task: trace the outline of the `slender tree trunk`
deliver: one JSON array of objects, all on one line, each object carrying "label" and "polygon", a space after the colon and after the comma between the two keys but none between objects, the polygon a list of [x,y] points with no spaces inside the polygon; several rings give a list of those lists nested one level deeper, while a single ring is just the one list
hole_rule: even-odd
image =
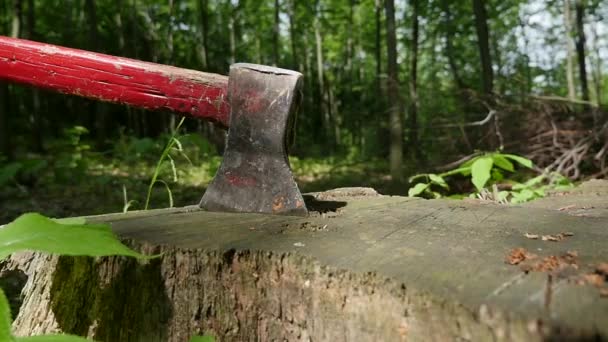
[{"label": "slender tree trunk", "polygon": [[596,101],[596,105],[599,107],[602,103],[602,84],[603,80],[602,73],[602,60],[600,54],[600,39],[599,34],[597,30],[598,23],[596,23],[592,26],[593,42],[594,62],[593,73]]},{"label": "slender tree trunk", "polygon": [[200,49],[201,65],[203,70],[209,70],[208,42],[208,0],[199,0],[199,7],[201,38],[200,36],[201,42]]},{"label": "slender tree trunk", "polygon": [[418,102],[417,81],[418,47],[419,41],[419,0],[411,0],[410,4],[412,8],[412,33],[410,57],[410,75],[409,90],[410,94],[409,127],[409,147],[412,152],[412,155],[418,158],[420,154],[420,151],[418,141],[418,125],[417,120],[419,101]]},{"label": "slender tree trunk", "polygon": [[288,0],[287,5],[288,3],[288,7],[289,29],[291,46],[292,60],[292,68],[302,71],[303,70],[303,66],[299,64],[296,36],[296,7],[295,0]]},{"label": "slender tree trunk", "polygon": [[[175,54],[174,33],[173,28],[169,20],[167,38],[168,59],[167,64],[171,65],[175,63]],[[169,114],[168,117],[168,133],[173,134],[176,129],[176,119],[175,115]],[[168,0],[169,12],[169,17],[171,18],[175,15],[174,13],[178,0]]]},{"label": "slender tree trunk", "polygon": [[231,14],[229,19],[230,49],[230,63],[232,64],[236,63],[236,26],[235,28],[236,22],[235,17],[237,14],[237,9],[232,5],[231,0],[228,0],[228,5],[232,10],[231,9]]},{"label": "slender tree trunk", "polygon": [[390,170],[393,181],[398,182],[402,181],[402,161],[403,147],[402,138],[403,130],[402,126],[401,107],[397,60],[397,51],[396,36],[395,17],[394,0],[385,0],[387,47],[387,72],[388,70],[387,91],[388,99],[390,107],[389,111],[390,113]]},{"label": "slender tree trunk", "polygon": [[582,99],[585,101],[589,101],[589,91],[588,87],[586,67],[585,46],[584,19],[585,13],[585,9],[584,0],[576,0],[576,31],[577,35],[576,48],[578,57],[579,73],[581,91],[582,95]]},{"label": "slender tree trunk", "polygon": [[485,7],[484,0],[472,0],[475,17],[475,22],[478,41],[478,45],[480,56],[482,76],[482,80],[483,92],[490,95],[493,91],[493,73],[489,42],[489,31],[487,23],[487,13]]},{"label": "slender tree trunk", "polygon": [[279,0],[275,0],[274,7],[274,12],[273,35],[273,65],[278,67],[279,63],[279,36],[280,16],[279,18],[280,10],[280,5]]},{"label": "slender tree trunk", "polygon": [[566,62],[566,72],[568,95],[569,100],[576,100],[576,94],[574,76],[574,59],[575,57],[574,46],[572,38],[573,27],[572,22],[572,16],[570,6],[570,0],[564,0],[564,24],[566,32],[567,59]]},{"label": "slender tree trunk", "polygon": [[[319,86],[319,93],[320,107],[322,115],[323,128],[325,133],[326,141],[331,141],[331,124],[327,91],[325,85],[324,67],[323,42],[320,27],[320,19],[317,17],[314,24],[316,52],[317,68],[317,79]],[[321,14],[317,14],[318,17]]]},{"label": "slender tree trunk", "polygon": [[114,20],[116,28],[119,33],[117,37],[118,41],[117,40],[119,50],[122,54],[126,54],[125,47],[125,39],[122,14],[123,10],[123,0],[115,0],[117,10],[114,16]]},{"label": "slender tree trunk", "polygon": [[381,0],[375,0],[375,22],[376,26],[375,35],[376,71],[376,95],[377,103],[379,104],[382,97],[381,85],[382,63],[382,50],[381,35],[382,31],[381,22],[381,17],[382,7]]},{"label": "slender tree trunk", "polygon": [[[88,24],[88,40],[89,48],[93,51],[99,51],[99,39],[97,19],[97,11],[96,0],[85,0],[85,13]],[[106,137],[106,107],[102,104],[93,102],[91,105],[91,111],[96,132],[97,143],[102,144]]]},{"label": "slender tree trunk", "polygon": [[13,0],[13,14],[11,32],[11,37],[15,38],[19,38],[21,35],[22,22],[23,10],[23,4],[22,0]]},{"label": "slender tree trunk", "polygon": [[[41,111],[41,104],[40,93],[38,89],[32,88],[27,91],[31,93],[32,103],[32,107],[29,111],[28,115],[29,127],[29,133],[33,142],[33,149],[38,152],[43,152],[43,143],[42,139],[43,131],[39,114]],[[31,40],[35,40],[36,36],[35,30],[36,24],[36,20],[35,9],[33,0],[27,0],[27,23],[24,37]]]},{"label": "slender tree trunk", "polygon": [[450,4],[449,0],[442,0],[441,3],[443,14],[443,27],[445,43],[445,53],[447,58],[450,71],[453,79],[456,85],[459,90],[466,88],[466,87],[460,75],[459,68],[457,65],[456,60],[454,53],[453,38],[454,30],[452,26],[453,17],[450,8]]}]

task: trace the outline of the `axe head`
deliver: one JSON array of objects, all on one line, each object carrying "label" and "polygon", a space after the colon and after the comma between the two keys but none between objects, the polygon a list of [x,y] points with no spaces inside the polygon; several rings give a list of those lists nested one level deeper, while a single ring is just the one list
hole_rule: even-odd
[{"label": "axe head", "polygon": [[211,211],[264,213],[307,216],[305,203],[291,172],[287,154],[288,142],[293,133],[295,118],[301,97],[301,73],[278,68],[251,64],[240,63],[231,66],[228,84],[228,98],[231,108],[228,135],[222,163],[213,180],[205,192],[200,204],[202,208]]}]

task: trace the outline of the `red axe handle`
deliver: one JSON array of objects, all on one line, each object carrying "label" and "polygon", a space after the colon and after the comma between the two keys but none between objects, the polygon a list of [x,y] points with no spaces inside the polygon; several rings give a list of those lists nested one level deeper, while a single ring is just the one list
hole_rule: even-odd
[{"label": "red axe handle", "polygon": [[230,111],[227,96],[228,77],[191,70],[63,47],[0,36],[0,79],[7,80],[79,96],[154,110],[163,109],[217,122],[228,128]]}]

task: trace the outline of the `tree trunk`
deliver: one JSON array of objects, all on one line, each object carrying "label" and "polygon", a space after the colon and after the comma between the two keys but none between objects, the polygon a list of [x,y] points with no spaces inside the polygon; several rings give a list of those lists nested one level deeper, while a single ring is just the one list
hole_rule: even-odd
[{"label": "tree trunk", "polygon": [[[321,113],[323,125],[323,130],[325,134],[326,141],[332,141],[331,126],[330,112],[328,99],[328,95],[325,83],[324,66],[323,43],[320,26],[320,18],[316,17],[314,26],[315,34],[316,55],[317,65],[317,80],[319,87],[319,98],[320,102],[319,107],[321,109]],[[321,15],[317,13],[317,16]]]},{"label": "tree trunk", "polygon": [[411,0],[410,4],[412,8],[412,34],[410,56],[410,75],[409,89],[410,93],[409,120],[408,124],[409,126],[409,149],[413,152],[412,155],[417,158],[420,156],[420,147],[418,143],[418,127],[417,119],[419,102],[417,88],[417,75],[418,55],[419,33],[419,0]]},{"label": "tree trunk", "polygon": [[200,53],[202,70],[209,70],[208,42],[208,0],[199,0],[199,7],[201,38]]},{"label": "tree trunk", "polygon": [[450,0],[442,0],[441,3],[443,14],[443,28],[445,43],[445,53],[447,58],[450,71],[453,79],[456,85],[459,90],[463,90],[466,86],[463,81],[460,75],[459,68],[456,61],[456,57],[454,55],[453,37],[454,33],[453,23],[453,19],[450,7]]},{"label": "tree trunk", "polygon": [[588,87],[586,67],[585,46],[584,18],[585,14],[585,9],[584,0],[576,0],[576,32],[577,36],[576,47],[578,57],[579,73],[580,84],[582,96],[583,101],[589,101],[589,91]]},{"label": "tree trunk", "polygon": [[0,155],[6,156],[10,160],[12,159],[13,155],[10,143],[9,114],[9,92],[8,85],[0,81]]},{"label": "tree trunk", "polygon": [[387,92],[389,104],[390,120],[389,118],[390,140],[390,169],[392,180],[396,182],[402,181],[402,158],[403,150],[402,135],[403,133],[401,113],[401,105],[398,73],[396,35],[395,19],[394,0],[385,0],[387,47],[387,71],[388,76],[387,83]]},{"label": "tree trunk", "polygon": [[568,98],[572,101],[576,99],[576,94],[574,78],[574,57],[575,59],[574,44],[572,38],[573,29],[572,20],[572,16],[570,6],[570,0],[564,0],[564,24],[566,32],[567,59],[566,62],[566,73],[568,94]]},{"label": "tree trunk", "polygon": [[[0,263],[0,285],[7,293],[16,314],[12,329],[17,336],[62,332],[88,336],[100,342],[186,342],[195,334],[211,333],[220,341],[475,341],[600,341],[608,337],[608,303],[594,286],[578,284],[606,259],[606,231],[608,183],[595,180],[568,193],[513,207],[446,200],[414,200],[397,196],[380,196],[371,189],[340,189],[311,195],[310,205],[336,209],[307,217],[216,213],[189,208],[167,209],[92,217],[89,221],[107,223],[135,249],[162,256],[145,262],[123,257],[88,258],[16,253]],[[538,257],[512,266],[504,262],[510,250],[527,245]],[[545,236],[561,234],[565,225],[573,235],[558,243],[529,240],[525,235],[530,232]],[[557,261],[560,268],[552,273],[533,270],[534,262],[546,267],[548,259]],[[582,252],[561,261],[568,245]],[[570,213],[558,210],[569,203],[580,204]]]},{"label": "tree trunk", "polygon": [[489,42],[489,31],[487,23],[487,14],[483,0],[472,0],[475,17],[475,21],[481,65],[482,77],[482,82],[483,92],[490,95],[493,91],[493,73]]},{"label": "tree trunk", "polygon": [[302,72],[304,68],[299,62],[296,37],[296,7],[295,0],[288,0],[287,5],[288,9],[289,27],[290,40],[291,44],[292,63],[292,67],[294,70],[298,70]]},{"label": "tree trunk", "polygon": [[[32,149],[37,152],[43,152],[43,134],[42,121],[40,117],[41,107],[40,90],[33,88],[28,90],[31,94],[31,108],[28,114],[29,127],[28,130],[33,143]],[[27,39],[36,40],[36,34],[35,30],[36,24],[36,17],[34,4],[34,0],[27,0],[27,23],[25,33],[23,36]]]},{"label": "tree trunk", "polygon": [[279,37],[280,15],[280,5],[279,0],[275,0],[274,5],[274,11],[273,34],[273,64],[275,67],[279,65]]},{"label": "tree trunk", "polygon": [[230,38],[229,36],[230,44],[230,64],[236,63],[236,21],[235,17],[237,14],[237,10],[232,4],[231,0],[228,0],[228,5],[231,9],[231,14],[229,20],[229,32]]},{"label": "tree trunk", "polygon": [[15,38],[19,38],[21,35],[22,24],[23,10],[23,4],[22,0],[13,0],[13,13],[11,29],[11,37]]},{"label": "tree trunk", "polygon": [[375,55],[376,65],[376,98],[377,108],[379,111],[382,95],[381,85],[382,67],[382,42],[381,35],[382,31],[381,20],[382,7],[381,2],[383,0],[375,0],[375,22],[376,26],[375,33],[375,49],[376,57]]},{"label": "tree trunk", "polygon": [[[85,13],[88,24],[88,39],[89,49],[93,51],[100,52],[99,38],[97,18],[97,11],[96,0],[85,0]],[[93,115],[93,119],[95,130],[97,143],[101,145],[107,137],[106,131],[107,129],[107,108],[104,104],[95,102],[90,102],[91,110],[91,114]]]},{"label": "tree trunk", "polygon": [[596,106],[600,107],[602,104],[602,92],[603,80],[602,69],[603,71],[602,62],[602,58],[600,54],[600,48],[601,50],[600,41],[600,37],[597,28],[599,20],[592,26],[593,44],[593,51],[595,56],[593,66],[592,68],[593,72],[592,71],[594,82],[595,90]]}]

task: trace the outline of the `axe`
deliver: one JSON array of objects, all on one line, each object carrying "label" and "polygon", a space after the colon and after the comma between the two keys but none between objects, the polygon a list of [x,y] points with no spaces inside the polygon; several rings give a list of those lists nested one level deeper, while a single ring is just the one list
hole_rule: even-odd
[{"label": "axe", "polygon": [[203,196],[199,206],[210,211],[245,212],[296,215],[308,215],[305,203],[291,172],[287,155],[287,143],[293,131],[301,93],[302,75],[298,72],[267,66],[241,63],[230,66],[229,77],[69,48],[0,36],[0,79],[21,83],[64,93],[108,102],[124,104],[152,110],[169,110],[175,113],[212,121],[228,129],[228,136],[221,166]]}]

